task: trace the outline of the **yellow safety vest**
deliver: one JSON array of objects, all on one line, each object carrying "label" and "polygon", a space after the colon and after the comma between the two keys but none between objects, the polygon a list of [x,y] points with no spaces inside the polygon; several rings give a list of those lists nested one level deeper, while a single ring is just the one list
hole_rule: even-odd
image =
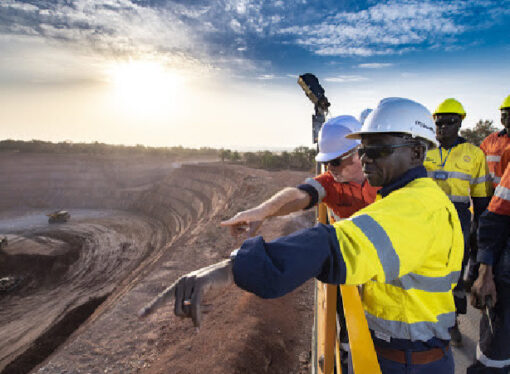
[{"label": "yellow safety vest", "polygon": [[461,143],[448,150],[436,148],[428,151],[424,165],[427,170],[428,176],[434,179],[439,186],[448,196],[452,202],[470,203],[470,197],[491,197],[493,189],[491,179],[486,161],[485,156],[481,149],[469,143]]},{"label": "yellow safety vest", "polygon": [[460,223],[455,208],[440,188],[430,178],[418,178],[356,213],[350,218],[334,224],[339,244],[346,266],[346,284],[364,284],[362,294],[363,304],[369,327],[374,333],[394,338],[425,341],[435,337],[442,339],[450,339],[449,328],[455,323],[455,307],[452,293],[460,274],[464,245]]}]

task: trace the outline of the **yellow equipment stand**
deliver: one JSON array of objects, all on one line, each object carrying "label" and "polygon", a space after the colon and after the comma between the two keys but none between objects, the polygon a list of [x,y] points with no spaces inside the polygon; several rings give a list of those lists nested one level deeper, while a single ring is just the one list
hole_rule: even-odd
[{"label": "yellow equipment stand", "polygon": [[[312,374],[334,374],[336,366],[336,374],[342,374],[340,363],[340,344],[338,337],[336,321],[337,297],[337,286],[316,281],[315,288],[315,315],[312,348]],[[340,287],[349,339],[354,374],[377,374],[381,373],[372,339],[368,327],[357,286],[340,285]],[[318,208],[318,222],[327,223],[327,207],[321,203]]]}]

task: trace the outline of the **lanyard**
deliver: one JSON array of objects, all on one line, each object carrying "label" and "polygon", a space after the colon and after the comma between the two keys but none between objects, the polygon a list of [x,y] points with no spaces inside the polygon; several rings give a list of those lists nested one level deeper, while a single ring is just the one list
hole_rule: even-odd
[{"label": "lanyard", "polygon": [[441,161],[440,167],[443,168],[444,168],[445,165],[448,157],[453,147],[451,147],[448,151],[448,152],[445,157],[444,161],[443,162],[442,155],[442,148],[440,145],[439,149]]}]

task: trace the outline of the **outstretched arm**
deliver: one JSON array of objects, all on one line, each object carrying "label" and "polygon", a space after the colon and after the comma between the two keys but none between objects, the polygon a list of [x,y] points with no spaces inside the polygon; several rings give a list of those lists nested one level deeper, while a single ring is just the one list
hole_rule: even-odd
[{"label": "outstretched arm", "polygon": [[207,292],[212,289],[225,287],[233,283],[232,260],[228,259],[181,276],[178,280],[168,287],[138,312],[139,317],[144,317],[152,313],[175,295],[174,313],[178,316],[185,318],[192,318],[193,322],[196,327],[200,327],[202,319],[201,303],[203,295]]},{"label": "outstretched arm", "polygon": [[267,243],[260,237],[253,238],[244,242],[234,259],[225,260],[182,276],[175,282],[138,312],[138,316],[143,317],[153,312],[168,300],[175,296],[174,311],[176,315],[186,318],[192,318],[195,326],[199,327],[202,320],[201,307],[202,296],[210,289],[224,287],[234,282],[238,287],[264,298],[273,298],[281,296],[291,291],[309,279],[315,277],[325,282],[339,284],[345,281],[345,265],[339,249],[335,231],[333,227],[324,225],[319,225],[312,228],[303,230]]},{"label": "outstretched arm", "polygon": [[291,187],[287,187],[256,207],[236,214],[236,215],[228,220],[221,222],[221,226],[230,227],[232,236],[236,236],[248,230],[248,236],[254,235],[266,218],[285,215],[304,209],[310,204],[311,198],[309,194],[297,188]]}]

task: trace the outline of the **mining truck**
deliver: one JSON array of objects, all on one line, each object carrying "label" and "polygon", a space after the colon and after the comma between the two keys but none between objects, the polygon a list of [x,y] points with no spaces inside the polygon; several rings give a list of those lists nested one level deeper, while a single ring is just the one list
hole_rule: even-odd
[{"label": "mining truck", "polygon": [[71,216],[68,211],[63,210],[59,210],[52,213],[47,214],[48,218],[48,223],[52,224],[55,223],[64,223],[68,221],[71,217]]}]

